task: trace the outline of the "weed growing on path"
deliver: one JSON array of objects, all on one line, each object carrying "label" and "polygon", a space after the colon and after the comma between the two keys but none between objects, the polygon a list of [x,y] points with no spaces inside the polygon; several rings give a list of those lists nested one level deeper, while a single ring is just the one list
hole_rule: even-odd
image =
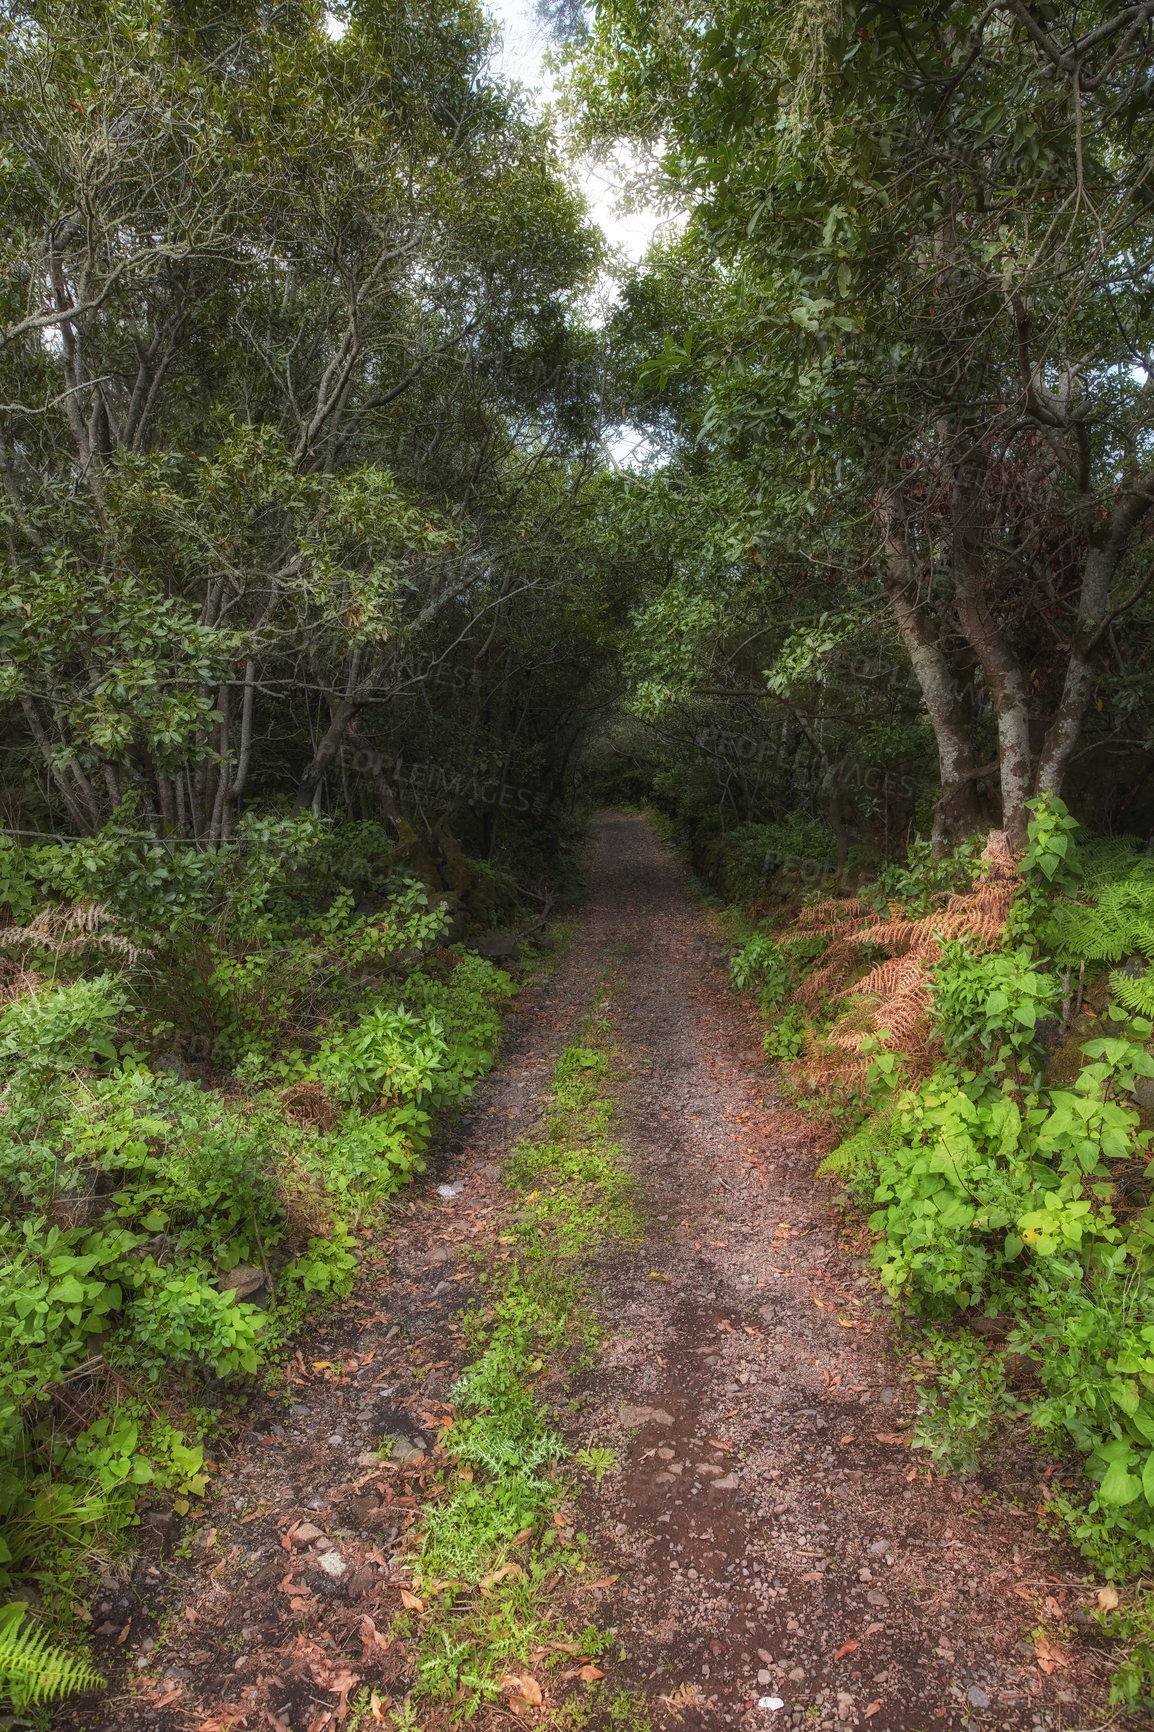
[{"label": "weed growing on path", "polygon": [[[640,1237],[631,1178],[611,1130],[616,1110],[612,1090],[615,1074],[607,1020],[592,1015],[554,1067],[552,1110],[540,1136],[517,1144],[507,1170],[519,1194],[515,1259],[486,1310],[475,1312],[468,1325],[481,1352],[455,1388],[457,1415],[443,1442],[456,1468],[423,1525],[416,1571],[425,1610],[410,1619],[418,1648],[417,1694],[468,1720],[485,1701],[540,1689],[532,1675],[564,1662],[582,1690],[594,1689],[601,1670],[593,1664],[610,1639],[589,1626],[573,1640],[552,1598],[559,1585],[577,1583],[591,1571],[585,1537],[578,1533],[567,1501],[572,1488],[559,1468],[566,1450],[534,1388],[541,1375],[585,1363],[596,1342],[596,1327],[586,1299],[583,1271],[589,1257],[608,1240]],[[610,1450],[590,1450],[573,1459],[599,1479],[616,1465]],[[569,1699],[552,1723],[576,1731],[586,1717],[584,1701]],[[621,1720],[616,1702],[600,1704],[615,1724],[638,1726],[637,1718]]]}]

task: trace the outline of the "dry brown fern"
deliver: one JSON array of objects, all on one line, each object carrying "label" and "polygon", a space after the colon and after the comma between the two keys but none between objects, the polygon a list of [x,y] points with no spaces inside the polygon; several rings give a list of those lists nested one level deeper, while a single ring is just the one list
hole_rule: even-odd
[{"label": "dry brown fern", "polygon": [[339,1121],[340,1115],[339,1109],[328,1096],[320,1082],[306,1078],[281,1090],[280,1099],[288,1117],[301,1126],[314,1126],[323,1131],[332,1130]]},{"label": "dry brown fern", "polygon": [[27,926],[8,925],[0,928],[0,949],[45,950],[58,957],[92,949],[119,956],[134,965],[144,952],[115,928],[107,907],[96,901],[83,901],[79,903],[52,905],[40,911]]},{"label": "dry brown fern", "polygon": [[[941,956],[941,941],[964,938],[979,952],[997,947],[1020,886],[1016,857],[1004,832],[991,832],[981,856],[982,874],[969,890],[951,896],[945,908],[914,920],[893,909],[887,919],[879,919],[875,907],[857,898],[815,905],[802,911],[784,938],[798,940],[828,935],[833,942],[797,992],[798,1002],[814,1010],[823,997],[854,1000],[810,1056],[791,1067],[800,1082],[812,1089],[846,1088],[863,1082],[868,1064],[861,1048],[870,1038],[907,1055],[913,1074],[929,1070],[937,1047],[931,1017],[931,971]],[[854,981],[850,976],[866,945],[886,949],[891,955]]]}]

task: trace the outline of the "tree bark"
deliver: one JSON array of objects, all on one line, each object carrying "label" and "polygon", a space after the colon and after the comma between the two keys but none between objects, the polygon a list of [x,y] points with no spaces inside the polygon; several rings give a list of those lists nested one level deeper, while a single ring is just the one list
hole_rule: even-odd
[{"label": "tree bark", "polygon": [[1087,704],[1097,675],[1095,657],[1111,620],[1110,597],[1112,584],[1129,545],[1131,534],[1151,509],[1150,485],[1148,481],[1129,489],[1115,505],[1106,528],[1095,535],[1093,531],[1083,571],[1078,620],[1061,696],[1043,742],[1037,778],[1037,790],[1060,794],[1068,767],[1080,738]]},{"label": "tree bark", "polygon": [[335,702],[331,708],[331,720],[302,779],[292,807],[292,815],[297,815],[312,805],[316,793],[336,755],[350,724],[354,719],[364,700],[358,696],[350,696]]},{"label": "tree bark", "polygon": [[939,630],[921,601],[906,526],[891,509],[883,512],[885,539],[885,583],[887,595],[920,688],[937,745],[941,794],[934,808],[932,843],[935,854],[942,854],[954,841],[981,828],[982,816],[977,794],[971,722],[942,649]]},{"label": "tree bark", "polygon": [[1002,801],[1002,825],[1014,847],[1024,846],[1029,816],[1026,805],[1032,791],[1032,760],[1029,737],[1029,716],[1024,673],[1005,633],[992,617],[985,594],[980,469],[971,463],[956,470],[951,489],[955,599],[959,623],[976,655],[994,702],[998,731],[998,760]]}]

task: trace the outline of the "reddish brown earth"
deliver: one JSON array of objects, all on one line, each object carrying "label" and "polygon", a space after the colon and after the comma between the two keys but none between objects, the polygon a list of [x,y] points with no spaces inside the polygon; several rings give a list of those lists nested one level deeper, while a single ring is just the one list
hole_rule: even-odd
[{"label": "reddish brown earth", "polygon": [[[102,1663],[120,1679],[104,1699],[60,1712],[58,1726],[219,1732],[230,1726],[313,1732],[340,1724],[352,1679],[399,1700],[412,1656],[389,1632],[406,1584],[405,1537],[428,1490],[451,1384],[467,1357],[454,1316],[475,1292],[476,1253],[497,1262],[507,1201],[498,1162],[542,1113],[554,1059],[591,1006],[603,1003],[627,1070],[621,1126],[642,1193],[646,1236],[640,1247],[610,1248],[588,1273],[605,1334],[595,1370],[567,1386],[557,1419],[573,1445],[613,1444],[622,1467],[584,1490],[579,1517],[611,1587],[566,1591],[574,1618],[614,1629],[618,1642],[598,1664],[646,1702],[653,1728],[870,1727],[875,1732],[1101,1727],[1106,1663],[1086,1614],[1093,1592],[1079,1561],[1041,1530],[1035,1513],[1047,1490],[1043,1464],[1015,1437],[988,1471],[964,1479],[941,1476],[906,1446],[916,1398],[908,1361],[893,1351],[894,1321],[868,1271],[861,1221],[845,1220],[815,1168],[831,1142],[828,1129],[780,1104],[760,1052],[757,1018],[725,985],[725,949],[692,899],[682,872],[640,819],[611,814],[596,825],[589,896],[574,945],[552,976],[523,993],[503,1060],[456,1129],[435,1179],[464,1182],[448,1202],[427,1187],[371,1251],[355,1301],[300,1350],[289,1408],[254,1412],[224,1461],[210,1509],[180,1537],[163,1520],[131,1568],[110,1571],[93,1611]],[[370,1452],[384,1433],[402,1433],[423,1455],[380,1472]],[[545,1672],[546,1704],[529,1715],[549,1726],[554,1698]],[[495,1704],[477,1723],[515,1723]],[[191,1535],[191,1557],[166,1554]]]}]

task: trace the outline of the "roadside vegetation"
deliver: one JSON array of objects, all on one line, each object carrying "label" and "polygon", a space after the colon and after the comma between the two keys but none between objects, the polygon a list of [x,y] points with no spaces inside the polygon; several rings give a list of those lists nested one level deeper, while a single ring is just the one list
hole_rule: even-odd
[{"label": "roadside vegetation", "polygon": [[[460,1103],[495,1057],[512,979],[478,954],[442,944],[449,917],[397,863],[379,826],[334,829],[310,817],[266,825],[214,881],[201,873],[179,909],[167,897],[150,926],[137,890],[123,888],[124,857],[56,848],[8,853],[8,896],[23,921],[0,932],[22,987],[0,1016],[3,1079],[0,1156],[7,1206],[0,1228],[0,1523],[0,1584],[14,1597],[26,1583],[55,1610],[83,1601],[91,1563],[129,1537],[143,1502],[184,1512],[210,1485],[212,1447],[254,1377],[274,1372],[306,1315],[352,1291],[361,1236],[381,1226],[393,1197],[421,1170],[438,1115]],[[62,858],[104,902],[41,902]],[[376,913],[354,915],[356,895],[372,896]]]},{"label": "roadside vegetation", "polygon": [[755,992],[766,1021],[765,1050],[798,1100],[830,1101],[846,1135],[820,1169],[865,1216],[877,1275],[905,1324],[922,1409],[910,1441],[956,1472],[971,1473],[995,1456],[1004,1427],[1026,1427],[1051,1460],[1040,1515],[1066,1532],[1100,1578],[1099,1612],[1104,1629],[1126,1646],[1112,1686],[1112,1704],[1141,1710],[1154,1696],[1154,1604],[1139,1586],[1119,1612],[1120,1589],[1149,1575],[1154,1557],[1154,1071],[1150,986],[1154,976],[1154,859],[1131,839],[1094,840],[1081,831],[1059,801],[1036,801],[1026,849],[1015,861],[1000,838],[861,883],[853,897],[812,899],[750,923],[730,968],[735,988]]}]

